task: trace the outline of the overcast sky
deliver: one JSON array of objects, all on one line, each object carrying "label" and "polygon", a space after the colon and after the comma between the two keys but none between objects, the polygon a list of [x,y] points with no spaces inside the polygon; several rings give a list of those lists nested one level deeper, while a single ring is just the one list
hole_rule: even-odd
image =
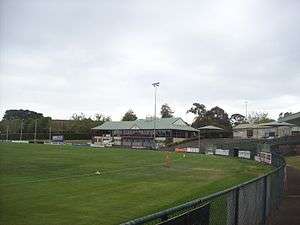
[{"label": "overcast sky", "polygon": [[205,0],[186,1],[164,0],[151,1],[141,0],[100,0],[96,1],[68,0],[0,0],[0,105],[0,117],[8,109],[28,109],[40,112],[53,118],[68,119],[74,113],[82,112],[88,115],[99,113],[111,116],[113,120],[118,120],[130,108],[134,110],[140,118],[153,114],[154,90],[150,83],[157,81],[161,83],[158,92],[158,105],[168,103],[175,110],[175,114],[191,123],[192,115],[186,115],[186,110],[196,101],[211,107],[218,105],[230,113],[245,113],[245,101],[248,101],[248,111],[266,112],[275,119],[281,111],[300,112],[300,0],[281,0],[221,1]]}]

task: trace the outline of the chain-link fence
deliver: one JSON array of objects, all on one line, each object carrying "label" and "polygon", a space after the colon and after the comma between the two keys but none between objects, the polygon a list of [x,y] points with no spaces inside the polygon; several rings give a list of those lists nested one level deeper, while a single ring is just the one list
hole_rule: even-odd
[{"label": "chain-link fence", "polygon": [[187,203],[150,215],[121,224],[124,225],[136,225],[140,224],[147,225],[153,224],[168,225],[252,225],[257,225],[266,224],[268,218],[272,213],[278,207],[284,191],[285,171],[285,161],[280,155],[274,154],[272,156],[272,165],[274,166],[274,170],[267,174],[226,190],[216,193],[206,197],[197,199]]},{"label": "chain-link fence", "polygon": [[63,135],[66,141],[67,140],[91,140],[92,136],[90,133],[85,133],[59,132],[55,132],[49,133],[46,132],[42,133],[7,133],[9,134],[4,133],[0,133],[0,141],[22,140],[26,140],[30,141],[35,139],[38,140],[42,141],[49,140],[53,137],[51,136],[59,135]]}]

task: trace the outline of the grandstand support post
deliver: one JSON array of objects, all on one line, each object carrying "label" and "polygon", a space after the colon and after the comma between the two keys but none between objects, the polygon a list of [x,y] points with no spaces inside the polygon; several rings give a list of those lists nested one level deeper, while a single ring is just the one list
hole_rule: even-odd
[{"label": "grandstand support post", "polygon": [[35,125],[34,138],[34,143],[36,143],[37,129],[37,118],[35,121]]},{"label": "grandstand support post", "polygon": [[157,91],[157,87],[158,87],[160,83],[158,82],[154,82],[156,83],[152,83],[153,87],[155,88],[154,95],[154,124],[153,135],[153,139],[155,147],[156,149],[156,141],[155,143],[156,135],[156,107]]}]

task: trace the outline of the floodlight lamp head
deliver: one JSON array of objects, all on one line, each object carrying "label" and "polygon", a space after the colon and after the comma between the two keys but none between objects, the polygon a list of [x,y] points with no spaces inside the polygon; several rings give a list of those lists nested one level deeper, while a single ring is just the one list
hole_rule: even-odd
[{"label": "floodlight lamp head", "polygon": [[152,83],[152,84],[154,87],[158,87],[160,83],[158,82],[154,82],[156,83]]}]

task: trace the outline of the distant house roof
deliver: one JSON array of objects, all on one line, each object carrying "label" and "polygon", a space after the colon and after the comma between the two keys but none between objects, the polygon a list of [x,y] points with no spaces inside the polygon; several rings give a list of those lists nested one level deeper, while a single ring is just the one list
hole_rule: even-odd
[{"label": "distant house roof", "polygon": [[274,121],[274,122],[265,123],[257,124],[240,124],[236,126],[233,128],[234,130],[247,129],[264,129],[272,127],[287,126],[294,126],[294,125],[289,123],[283,122],[278,122]]},{"label": "distant house roof", "polygon": [[285,122],[281,122],[273,121],[274,122],[262,123],[258,125],[265,126],[271,126],[275,127],[282,126],[294,126],[294,124],[289,123]]},{"label": "distant house roof", "polygon": [[[154,120],[153,118],[151,119],[140,119],[133,121],[108,121],[99,126],[93,128],[91,129],[98,130],[120,130],[137,129],[150,130],[154,129]],[[198,130],[190,126],[180,118],[157,118],[156,121],[156,129],[165,130],[165,129],[174,130],[179,130],[192,131],[197,132]]]},{"label": "distant house roof", "polygon": [[258,124],[240,124],[238,125],[233,128],[234,130],[243,129],[254,129],[265,128],[265,127]]}]

